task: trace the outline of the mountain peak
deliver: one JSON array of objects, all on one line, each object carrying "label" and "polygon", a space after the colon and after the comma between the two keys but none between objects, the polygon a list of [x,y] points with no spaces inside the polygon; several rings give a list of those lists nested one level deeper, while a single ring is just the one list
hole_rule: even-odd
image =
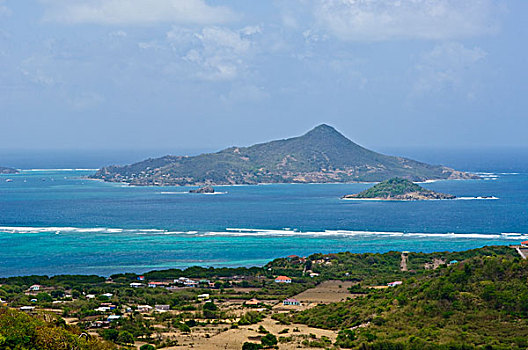
[{"label": "mountain peak", "polygon": [[311,136],[330,137],[334,137],[347,138],[343,135],[333,127],[329,125],[325,124],[320,124],[305,134],[304,136]]},{"label": "mountain peak", "polygon": [[316,132],[314,131],[321,132],[332,132],[339,133],[335,128],[327,124],[325,124],[323,123],[313,128],[310,132]]}]

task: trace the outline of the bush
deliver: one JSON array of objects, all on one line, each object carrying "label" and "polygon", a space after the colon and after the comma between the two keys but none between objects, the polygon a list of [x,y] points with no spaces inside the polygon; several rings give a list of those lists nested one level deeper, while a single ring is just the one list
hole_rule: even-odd
[{"label": "bush", "polygon": [[263,318],[263,317],[260,313],[251,311],[249,312],[248,312],[242,316],[238,323],[240,325],[249,325],[254,324],[260,322]]},{"label": "bush", "polygon": [[278,341],[275,335],[269,333],[264,336],[261,339],[262,346],[267,347],[272,347],[276,345],[277,345]]},{"label": "bush", "polygon": [[242,350],[257,350],[262,349],[262,346],[260,344],[249,342],[245,342],[242,347]]},{"label": "bush", "polygon": [[153,345],[147,344],[145,344],[141,346],[140,349],[141,350],[156,350],[156,349]]}]

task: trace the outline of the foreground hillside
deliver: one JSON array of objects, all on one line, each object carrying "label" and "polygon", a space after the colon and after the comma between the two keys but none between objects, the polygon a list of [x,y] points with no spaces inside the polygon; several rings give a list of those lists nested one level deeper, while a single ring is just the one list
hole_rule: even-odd
[{"label": "foreground hillside", "polygon": [[[162,349],[252,349],[275,345],[284,350],[304,348],[423,349],[526,348],[528,291],[526,283],[528,276],[527,262],[519,260],[517,251],[508,247],[485,247],[463,252],[358,254],[349,253],[317,254],[306,257],[293,256],[277,259],[262,267],[242,268],[214,268],[192,267],[184,270],[174,269],[148,272],[141,276],[131,273],[113,275],[109,278],[82,275],[34,276],[0,278],[0,306],[0,327],[0,349],[105,349],[117,346],[145,350]],[[386,285],[396,281],[403,281],[402,285],[390,289]]]},{"label": "foreground hillside", "polygon": [[408,278],[401,286],[381,291],[369,291],[366,296],[343,302],[319,306],[294,315],[293,320],[312,326],[338,330],[342,330],[336,344],[346,348],[379,349],[526,349],[528,345],[528,262],[501,256],[493,257],[476,257],[449,267],[436,270],[433,274],[417,278]]},{"label": "foreground hillside", "polygon": [[37,317],[30,316],[22,312],[0,306],[0,349],[8,349],[27,350],[31,349],[46,350],[64,350],[68,349],[87,350],[108,350],[117,348],[114,345],[102,342],[95,338],[81,332],[80,328],[67,325],[63,320],[51,314],[43,314]]},{"label": "foreground hillside", "polygon": [[356,144],[331,127],[323,124],[315,128],[303,136],[260,144],[249,147],[232,147],[219,152],[191,157],[181,156],[167,156],[155,159],[150,159],[127,166],[111,166],[100,169],[93,177],[104,181],[129,183],[135,185],[226,185],[231,184],[345,182],[365,181],[372,182],[385,180],[395,176],[415,181],[421,181],[431,179],[446,179],[475,178],[476,176],[441,166],[435,166],[399,157],[388,156],[368,150]]}]

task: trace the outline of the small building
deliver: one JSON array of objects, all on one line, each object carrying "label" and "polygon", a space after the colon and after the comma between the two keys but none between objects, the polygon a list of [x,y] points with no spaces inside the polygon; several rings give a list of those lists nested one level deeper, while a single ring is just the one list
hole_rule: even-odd
[{"label": "small building", "polygon": [[114,295],[111,293],[105,293],[101,295],[108,298],[110,298]]},{"label": "small building", "polygon": [[29,289],[31,291],[39,291],[41,288],[41,286],[37,284],[30,286]]},{"label": "small building", "polygon": [[145,279],[145,277],[143,276],[139,276],[138,275],[137,280],[142,281],[146,280]]},{"label": "small building", "polygon": [[314,278],[319,276],[320,274],[318,273],[312,272],[308,275],[312,278]]},{"label": "small building", "polygon": [[0,298],[0,305],[3,306],[7,306],[7,302]]},{"label": "small building", "polygon": [[38,301],[36,298],[32,298],[31,300],[30,298],[30,302],[35,303]]},{"label": "small building", "polygon": [[170,305],[155,305],[155,310],[158,312],[165,312],[170,310]]},{"label": "small building", "polygon": [[245,305],[252,306],[256,306],[260,304],[261,303],[258,299],[254,298],[251,299],[245,302]]},{"label": "small building", "polygon": [[283,300],[283,305],[286,306],[299,306],[300,304],[300,302],[296,299],[290,298]]},{"label": "small building", "polygon": [[387,284],[390,287],[395,287],[402,284],[404,282],[400,281],[393,281],[395,282],[391,282]]},{"label": "small building", "polygon": [[109,315],[107,319],[108,323],[109,322],[115,321],[121,318],[121,316],[119,315]]},{"label": "small building", "polygon": [[129,287],[135,288],[139,288],[144,286],[144,284],[135,282],[133,282],[129,284],[131,286]]},{"label": "small building", "polygon": [[147,313],[152,311],[153,307],[149,305],[138,305],[137,307],[137,311],[141,313]]},{"label": "small building", "polygon": [[275,279],[275,283],[291,283],[292,281],[292,279],[286,276],[279,276]]},{"label": "small building", "polygon": [[95,309],[94,310],[94,311],[99,312],[108,312],[110,311],[110,307],[106,306],[103,306],[99,307]]},{"label": "small building", "polygon": [[528,241],[525,241],[521,242],[521,247],[526,248],[528,248]]},{"label": "small building", "polygon": [[24,306],[20,307],[20,310],[26,312],[30,312],[34,310],[36,308],[33,306]]},{"label": "small building", "polygon": [[197,296],[198,300],[208,300],[210,298],[210,294],[204,293],[205,294],[201,294]]},{"label": "small building", "polygon": [[148,287],[153,288],[166,286],[168,284],[164,282],[149,282],[148,285]]},{"label": "small building", "polygon": [[449,265],[453,265],[458,263],[458,260],[451,260],[449,263]]},{"label": "small building", "polygon": [[97,297],[93,294],[87,294],[86,297],[88,299],[94,299]]}]

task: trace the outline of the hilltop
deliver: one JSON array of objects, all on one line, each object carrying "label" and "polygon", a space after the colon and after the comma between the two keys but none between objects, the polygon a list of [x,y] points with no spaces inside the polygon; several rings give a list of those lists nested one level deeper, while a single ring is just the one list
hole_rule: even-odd
[{"label": "hilltop", "polygon": [[3,167],[0,166],[0,174],[15,174],[19,172],[18,170],[13,168]]},{"label": "hilltop", "polygon": [[203,154],[191,157],[185,156],[166,156],[154,159],[149,159],[131,165],[102,167],[92,178],[113,182],[123,182],[135,185],[219,185],[273,183],[325,183],[338,182],[342,183],[364,181],[371,182],[382,181],[396,176],[414,181],[421,181],[431,179],[456,179],[475,178],[477,176],[446,167],[431,165],[404,158],[384,155],[359,146],[330,126],[322,124],[302,136],[259,144],[248,147],[233,147],[214,153]]},{"label": "hilltop", "polygon": [[346,195],[341,198],[346,199],[364,199],[387,200],[426,200],[449,199],[455,199],[456,197],[452,195],[435,192],[422,187],[406,179],[398,178],[393,178],[382,182],[368,189],[357,194]]}]

